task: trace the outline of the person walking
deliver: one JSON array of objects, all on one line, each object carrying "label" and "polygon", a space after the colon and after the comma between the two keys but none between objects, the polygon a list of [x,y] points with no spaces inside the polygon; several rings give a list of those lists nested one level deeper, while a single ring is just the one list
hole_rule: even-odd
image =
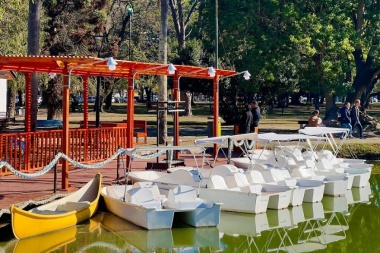
[{"label": "person walking", "polygon": [[[347,100],[339,110],[338,113],[338,120],[343,128],[347,128],[349,129],[348,138],[353,138],[352,133],[351,117],[350,112],[350,104]],[[343,132],[340,138],[343,139],[345,135]]]},{"label": "person walking", "polygon": [[239,134],[245,134],[250,132],[253,118],[251,111],[251,109],[250,105],[246,104],[244,107],[243,115],[242,115],[239,126]]},{"label": "person walking", "polygon": [[351,110],[351,121],[352,129],[354,130],[356,126],[358,128],[359,132],[360,139],[363,139],[363,129],[360,120],[360,109],[359,111],[360,105],[360,100],[358,99],[356,99],[353,106]]},{"label": "person walking", "polygon": [[251,107],[252,119],[251,132],[256,132],[256,130],[257,128],[261,117],[260,108],[258,105],[257,100],[256,102],[255,100],[251,102]]}]

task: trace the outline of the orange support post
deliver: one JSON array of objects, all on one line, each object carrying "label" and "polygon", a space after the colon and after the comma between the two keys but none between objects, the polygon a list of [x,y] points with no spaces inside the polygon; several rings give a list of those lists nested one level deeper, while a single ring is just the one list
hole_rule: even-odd
[{"label": "orange support post", "polygon": [[[214,100],[213,103],[214,110],[213,125],[213,136],[216,137],[218,136],[218,128],[219,110],[219,77],[220,76],[216,75],[213,80],[213,96]],[[217,144],[214,144],[214,151],[213,149],[214,158],[217,154],[217,150],[218,148]]]},{"label": "orange support post", "polygon": [[[180,145],[179,136],[179,113],[180,112],[176,111],[174,113],[174,120],[173,125],[174,129],[173,134],[174,132],[174,146],[178,146]],[[179,86],[179,79],[178,72],[176,71],[174,76],[173,87],[173,97],[174,101],[178,102],[180,101]],[[179,154],[176,150],[176,152],[174,152],[174,159],[178,160],[179,158]],[[180,106],[178,105],[180,104],[175,104],[176,107]]]},{"label": "orange support post", "polygon": [[128,87],[127,94],[128,92],[127,109],[127,122],[128,126],[127,131],[127,148],[133,148],[133,142],[134,122],[134,86],[133,88],[134,83],[134,79],[133,75],[130,75],[128,78]]},{"label": "orange support post", "polygon": [[[86,75],[84,76],[82,76],[83,84],[83,127],[86,129],[88,129],[88,120],[89,116],[88,107],[88,96],[89,92],[88,81],[88,76]],[[88,154],[88,144],[89,140],[88,135],[87,133],[84,138],[84,153],[87,154]],[[88,156],[84,156],[84,160],[86,161],[88,160]]]},{"label": "orange support post", "polygon": [[89,116],[88,109],[88,93],[89,95],[88,88],[88,76],[86,75],[84,76],[82,76],[83,84],[83,118],[84,128],[87,129],[88,129],[88,114]]},{"label": "orange support post", "polygon": [[[31,105],[32,85],[32,74],[30,73],[25,73],[25,82],[26,86],[25,91],[25,113],[24,117],[25,125],[25,130],[26,132],[30,132],[32,131],[31,124],[32,117],[31,116],[31,110],[32,106]],[[29,172],[30,166],[30,147],[31,149],[30,140],[30,135],[27,135],[25,141],[25,149],[24,151],[26,164],[25,162],[25,170]]]},{"label": "orange support post", "polygon": [[[69,144],[70,146],[69,139],[69,114],[70,90],[68,86],[68,77],[67,75],[63,75],[63,108],[62,107],[63,113],[63,118],[62,122],[63,126],[62,133],[62,148],[61,152],[69,156]],[[63,159],[62,164],[62,188],[66,191],[69,187],[68,175],[69,169],[68,161]]]},{"label": "orange support post", "polygon": [[31,132],[31,88],[32,84],[31,73],[25,73],[25,81],[26,85],[25,92],[25,116],[24,114],[25,120],[25,131],[27,132]]}]

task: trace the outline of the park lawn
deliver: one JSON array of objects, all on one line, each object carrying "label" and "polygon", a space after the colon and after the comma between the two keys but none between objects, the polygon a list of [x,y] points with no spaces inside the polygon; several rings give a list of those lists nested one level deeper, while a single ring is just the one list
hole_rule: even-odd
[{"label": "park lawn", "polygon": [[[298,120],[307,120],[314,108],[305,106],[295,106],[291,105],[283,110],[280,108],[274,108],[273,114],[266,114],[260,122],[259,131],[264,132],[295,132],[299,129]],[[367,140],[353,139],[347,140],[347,144],[342,147],[341,156],[350,157],[350,149],[357,155],[358,158],[362,158],[370,160],[380,160],[380,140],[379,136],[380,132],[376,131],[377,132],[365,133],[367,136]],[[180,128],[206,128],[209,121],[209,117],[213,115],[210,103],[198,103],[193,108],[193,116],[180,116]],[[100,121],[120,122],[127,117],[127,108],[125,103],[114,103],[111,110],[100,113]],[[135,103],[135,119],[148,120],[148,128],[155,128],[157,123],[156,113],[147,112],[146,103]],[[70,113],[70,127],[75,128],[79,127],[79,123],[83,118],[83,112]],[[373,103],[367,111],[372,117],[380,119],[380,103]],[[181,145],[189,145],[193,144],[195,139],[201,136],[181,136]],[[41,108],[38,113],[38,119],[46,119],[46,109]],[[89,116],[89,120],[95,120],[95,113],[92,109],[92,105],[90,105]],[[150,145],[157,143],[155,137],[151,137],[147,139]],[[168,128],[173,124],[173,117],[168,114]],[[223,129],[231,129],[232,134],[233,125],[227,127],[221,119]],[[323,105],[320,109],[322,115],[324,115],[324,109]],[[18,120],[22,121],[24,119],[19,116]]]},{"label": "park lawn", "polygon": [[[304,105],[295,106],[291,105],[287,108],[274,108],[273,113],[262,115],[264,116],[260,123],[260,127],[263,128],[284,129],[297,130],[299,126],[296,121],[303,120],[307,120],[310,114],[315,109],[312,107]],[[213,116],[212,105],[209,103],[197,103],[192,108],[194,116],[180,116],[180,124],[185,125],[203,126],[207,127],[207,122],[211,120],[207,118]],[[119,122],[127,118],[127,107],[126,103],[113,103],[112,109],[101,113],[100,116],[101,121],[112,121]],[[135,119],[148,120],[148,125],[155,126],[157,121],[157,117],[155,112],[148,112],[147,108],[145,103],[139,103],[135,102]],[[370,109],[367,110],[370,115],[376,118],[380,118],[380,103],[372,103]],[[83,120],[83,113],[81,112],[70,113],[70,124],[79,124],[79,120]],[[94,105],[90,105],[89,112],[89,120],[95,120],[95,113],[92,109]],[[168,124],[171,125],[173,121],[173,118],[169,113],[168,118]],[[323,105],[320,109],[321,115],[324,115],[324,109]],[[41,115],[45,114],[43,108],[39,114]],[[222,125],[224,125],[223,119],[221,119]]]}]

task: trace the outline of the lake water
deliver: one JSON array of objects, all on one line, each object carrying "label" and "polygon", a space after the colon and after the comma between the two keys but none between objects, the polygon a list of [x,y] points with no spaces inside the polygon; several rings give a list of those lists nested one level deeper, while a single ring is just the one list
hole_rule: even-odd
[{"label": "lake water", "polygon": [[21,240],[17,240],[10,236],[11,232],[9,227],[0,229],[0,253],[66,252],[155,252],[159,253],[176,252],[186,253],[195,252],[332,252],[380,252],[380,175],[372,175],[370,179],[370,186],[363,188],[354,188],[347,193],[346,197],[324,197],[322,203],[310,204],[278,211],[270,210],[263,214],[253,215],[222,212],[220,226],[213,228],[192,228],[177,224],[175,229],[168,230],[146,231],[108,213],[100,212],[89,221],[77,226],[36,237]]}]

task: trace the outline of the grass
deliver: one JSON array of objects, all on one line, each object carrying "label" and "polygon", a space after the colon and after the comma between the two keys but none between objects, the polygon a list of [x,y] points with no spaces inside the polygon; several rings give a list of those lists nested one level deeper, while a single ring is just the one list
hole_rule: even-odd
[{"label": "grass", "polygon": [[[290,106],[282,111],[282,108],[274,108],[274,113],[266,115],[260,122],[259,131],[262,132],[296,132],[299,127],[297,121],[307,119],[314,108],[305,106]],[[370,133],[365,133],[368,137],[365,141],[357,139],[348,140],[346,145],[343,146],[340,154],[346,157],[350,157],[350,150],[360,158],[371,160],[380,160],[380,140],[377,131]],[[192,129],[207,128],[207,123],[211,120],[207,118],[213,115],[212,104],[208,103],[198,103],[192,107],[194,116],[180,116],[180,125],[181,129],[187,128]],[[127,117],[127,108],[125,103],[114,103],[111,110],[100,113],[100,121],[109,121],[120,122]],[[135,119],[148,120],[148,128],[156,128],[157,120],[156,113],[147,111],[146,103],[135,103]],[[83,118],[83,112],[70,113],[70,127],[75,128],[79,127],[79,123]],[[380,118],[380,103],[373,103],[367,112],[375,118]],[[181,145],[193,144],[194,139],[200,136],[181,136],[182,141]],[[39,112],[38,119],[46,119],[46,109],[42,108]],[[95,120],[95,111],[94,113],[92,104],[89,110],[89,120]],[[168,114],[168,128],[173,124],[173,117]],[[156,144],[156,137],[149,137],[149,144]],[[223,129],[231,129],[231,134],[234,126],[226,126],[222,120]],[[322,115],[324,115],[325,108],[322,106],[320,109]],[[17,120],[23,121],[23,117],[18,116]]]}]

